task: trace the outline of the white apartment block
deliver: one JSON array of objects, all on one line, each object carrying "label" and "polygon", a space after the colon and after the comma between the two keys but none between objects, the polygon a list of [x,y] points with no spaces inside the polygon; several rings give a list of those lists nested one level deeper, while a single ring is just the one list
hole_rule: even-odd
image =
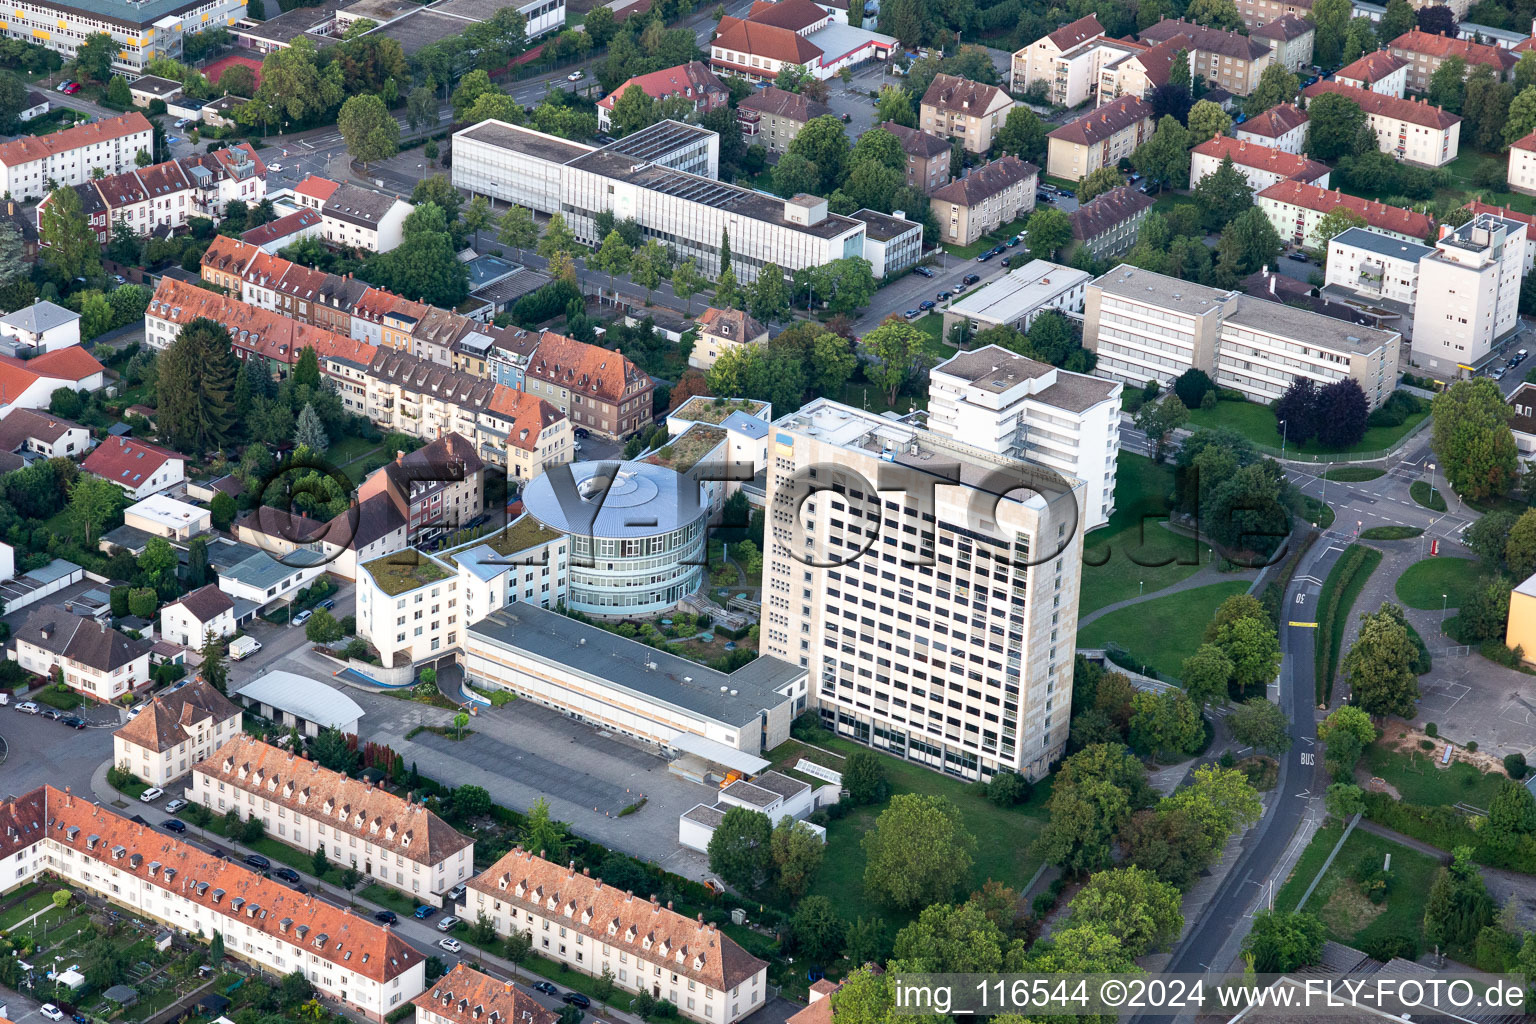
[{"label": "white apartment block", "polygon": [[676,1005],[679,1015],[698,1024],[733,1024],[759,1009],[767,999],[767,964],[749,954],[715,926],[677,912],[670,905],[624,891],[582,872],[515,848],[469,883],[464,915],[490,919],[498,935],[528,934],[535,953],[594,978],[607,971],[621,992],[645,992]]},{"label": "white apartment block", "polygon": [[1189,368],[1201,369],[1220,385],[1242,391],[1249,400],[1268,403],[1280,396],[1299,375],[1325,384],[1348,376],[1356,380],[1373,409],[1395,388],[1401,336],[1242,294],[1210,288],[1122,264],[1090,284],[1085,308],[1084,345],[1099,355],[1095,373],[1136,387],[1151,379],[1167,386]]},{"label": "white apartment block", "polygon": [[638,220],[645,238],[663,241],[679,261],[691,257],[708,277],[718,276],[721,237],[728,231],[736,276],[741,282],[754,282],[761,267],[772,262],[787,273],[849,257],[866,258],[866,224],[828,212],[826,200],[804,195],[785,200],[714,179],[718,171],[718,137],[713,132],[667,120],[596,150],[493,119],[454,134],[453,182],[458,188],[546,213],[562,212],[570,228],[584,244],[599,244],[594,217],[603,212]]},{"label": "white apartment block", "polygon": [[1038,462],[1083,481],[1085,518],[1082,527],[1086,531],[1105,525],[1114,511],[1114,477],[1119,438],[1121,383],[1091,376],[1072,373],[993,345],[955,356],[930,371],[929,430],[998,454]]},{"label": "white apartment block", "polygon": [[1318,230],[1326,214],[1342,207],[1359,215],[1371,230],[1405,241],[1421,242],[1435,229],[1435,220],[1426,214],[1287,179],[1269,186],[1254,197],[1257,205],[1263,210],[1282,240],[1290,244],[1321,248],[1329,239],[1319,237]]},{"label": "white apartment block", "polygon": [[1306,88],[1303,93],[1309,100],[1327,92],[1337,93],[1357,103],[1367,115],[1367,122],[1377,134],[1378,148],[1402,161],[1428,167],[1438,167],[1453,161],[1458,154],[1461,118],[1423,100],[1416,101],[1340,84],[1333,81],[1322,81]]},{"label": "white apartment block", "polygon": [[322,993],[349,1011],[379,1023],[425,989],[425,957],[384,925],[262,877],[246,868],[60,790],[48,785],[0,803],[0,872],[9,888],[42,878],[45,872],[110,902],[187,935],[223,937],[225,952],[278,977],[299,971]]},{"label": "white apartment block", "polygon": [[[1071,78],[1071,71],[1077,70],[1075,60],[1064,60],[1068,54],[1077,54],[1093,48],[1093,44],[1104,37],[1104,31],[1096,16],[1090,14],[1058,29],[1014,53],[1011,62],[1011,92],[1022,93],[1037,81],[1045,81],[1050,86],[1053,101],[1069,107],[1078,105],[1087,95]],[[1064,98],[1083,92],[1072,102],[1055,99],[1058,91]],[[1087,89],[1093,89],[1094,83],[1089,81]],[[1057,79],[1064,78],[1058,89]]]},{"label": "white apartment block", "polygon": [[384,665],[411,664],[441,656],[457,648],[463,623],[458,576],[446,563],[410,547],[359,566],[356,603],[359,633],[374,644]]},{"label": "white apartment block", "polygon": [[53,185],[72,186],[89,182],[94,169],[100,168],[110,175],[134,169],[139,151],[153,153],[152,126],[142,113],[132,111],[88,124],[79,125],[43,136],[24,136],[0,145],[0,191],[17,199],[42,199]]},{"label": "white apartment block", "polygon": [[403,222],[415,208],[411,204],[391,195],[371,190],[349,183],[343,183],[323,203],[321,210],[322,223],[320,235],[328,245],[368,252],[388,252],[403,242]]},{"label": "white apartment block", "polygon": [[199,676],[179,687],[158,694],[133,718],[113,733],[113,764],[131,772],[148,785],[164,788],[241,732],[242,713],[240,708]]},{"label": "white apartment block", "polygon": [[50,677],[58,670],[58,680],[70,688],[101,702],[113,701],[132,689],[145,685],[150,681],[149,668],[150,642],[131,638],[105,625],[73,614],[62,607],[49,605],[32,612],[24,623],[16,628],[14,650],[7,654],[23,668],[37,676]]},{"label": "white apartment block", "polygon": [[247,16],[246,0],[150,0],[124,5],[107,0],[73,0],[69,3],[40,0],[13,0],[7,7],[2,31],[7,38],[20,39],[50,48],[68,60],[75,56],[79,47],[91,34],[108,33],[114,42],[113,70],[133,76],[142,75],[147,64],[156,57],[182,58],[184,37],[216,28],[231,28]]},{"label": "white apartment block", "polygon": [[1388,50],[1378,50],[1364,55],[1354,62],[1342,68],[1334,75],[1333,80],[1340,84],[1400,98],[1406,94],[1409,63]]},{"label": "white apartment block", "polygon": [[473,840],[455,830],[421,804],[331,770],[288,751],[241,733],[217,749],[211,756],[194,766],[185,797],[220,815],[235,807],[243,818],[262,820],[269,837],[310,853],[324,845],[332,863],[353,867],[368,878],[427,902],[429,897],[438,897],[473,875]]},{"label": "white apartment block", "polygon": [[1268,147],[1287,153],[1302,155],[1306,137],[1308,120],[1307,115],[1292,103],[1282,103],[1234,127],[1234,138],[1239,141]]},{"label": "white apartment block", "polygon": [[1459,377],[1461,368],[1475,366],[1491,352],[1494,343],[1517,326],[1527,224],[1490,213],[1480,213],[1456,229],[1443,228],[1434,253],[1422,259],[1419,266],[1419,299],[1415,318],[1414,353],[1416,362],[1438,377]]},{"label": "white apartment block", "polygon": [[[811,671],[814,702],[825,724],[842,735],[962,778],[985,779],[1005,770],[1040,778],[1065,748],[1082,555],[1083,483],[1054,471],[820,398],[775,422],[768,479],[768,547],[761,651]],[[814,467],[817,475],[810,496],[797,490],[796,477]],[[1020,487],[1031,488],[1028,498],[998,497]],[[937,473],[959,485],[934,487]]]},{"label": "white apartment block", "polygon": [[1405,331],[1409,331],[1419,295],[1420,262],[1437,251],[1432,247],[1403,240],[1363,228],[1350,228],[1328,241],[1325,274],[1325,286],[1348,293],[1372,304],[1383,305],[1406,317]]},{"label": "white apartment block", "polygon": [[1508,156],[1507,181],[1511,190],[1529,195],[1536,195],[1536,132],[1511,144]]}]

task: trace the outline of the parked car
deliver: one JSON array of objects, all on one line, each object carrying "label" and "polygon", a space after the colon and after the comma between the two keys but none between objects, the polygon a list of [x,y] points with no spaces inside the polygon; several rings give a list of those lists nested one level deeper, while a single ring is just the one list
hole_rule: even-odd
[{"label": "parked car", "polygon": [[1507,372],[1507,368],[1501,367],[1494,371],[1491,375],[1494,380],[1499,381],[1503,379]]},{"label": "parked car", "polygon": [[992,259],[997,254],[992,250],[987,250],[976,257],[976,262],[986,262]]},{"label": "parked car", "polygon": [[460,918],[453,916],[449,916],[442,919],[436,927],[441,932],[449,932],[459,923]]},{"label": "parked car", "polygon": [[167,830],[179,834],[184,833],[188,830],[186,824],[178,819],[173,818],[165,820],[161,823],[161,827]]},{"label": "parked car", "polygon": [[967,287],[979,281],[980,280],[979,275],[971,274],[966,274],[962,280],[962,284]]},{"label": "parked car", "polygon": [[448,893],[448,899],[453,902],[457,902],[465,897],[467,890],[466,884],[460,883],[452,888]]},{"label": "parked car", "polygon": [[257,854],[248,854],[244,857],[244,861],[247,865],[260,870],[266,870],[270,868],[270,860],[264,856]]},{"label": "parked car", "polygon": [[914,320],[921,315],[920,311],[917,309],[910,309],[905,311],[903,315],[909,321]]},{"label": "parked car", "polygon": [[576,438],[583,439],[589,437],[590,433],[588,429],[583,427],[576,427],[573,432]]},{"label": "parked car", "polygon": [[375,920],[383,924],[392,925],[396,924],[398,920],[398,916],[395,912],[385,909],[376,912],[373,916]]},{"label": "parked car", "polygon": [[82,730],[86,728],[87,724],[85,720],[78,716],[70,715],[59,718],[60,722],[67,726],[78,730]]},{"label": "parked car", "polygon": [[143,703],[135,706],[128,711],[127,717],[131,720],[137,717],[143,710],[145,706]]},{"label": "parked car", "polygon": [[1054,197],[1044,192],[1037,192],[1037,202],[1049,204],[1053,204],[1055,200]]},{"label": "parked car", "polygon": [[31,715],[35,715],[39,714],[41,710],[37,703],[29,701],[24,701],[16,704],[16,711]]},{"label": "parked car", "polygon": [[428,919],[437,913],[437,908],[427,905],[423,905],[416,908],[413,916],[417,919],[422,920]]},{"label": "parked car", "polygon": [[336,600],[328,598],[318,602],[317,608],[322,608],[328,610],[334,609]]},{"label": "parked car", "polygon": [[547,981],[540,981],[533,984],[532,988],[536,991],[542,992],[549,995],[556,996],[560,994],[556,986]]},{"label": "parked car", "polygon": [[163,796],[165,791],[158,787],[151,787],[143,792],[140,797],[141,802],[151,803]]},{"label": "parked car", "polygon": [[297,871],[287,867],[279,867],[271,870],[272,876],[283,881],[296,884],[301,882],[301,877]]},{"label": "parked car", "polygon": [[1011,248],[1016,247],[1022,242],[1022,235],[1016,234],[1005,242],[1007,247]]},{"label": "parked car", "polygon": [[455,939],[449,937],[438,940],[437,945],[448,952],[458,954],[462,949],[462,943]]},{"label": "parked car", "polygon": [[52,708],[44,708],[39,712],[42,717],[53,720],[57,720],[63,717],[63,712]]},{"label": "parked car", "polygon": [[919,304],[919,308],[924,311],[933,309],[936,303],[932,300],[924,300]]},{"label": "parked car", "polygon": [[590,1007],[591,1001],[589,997],[582,993],[571,991],[565,993],[562,997],[563,1002],[585,1009]]},{"label": "parked car", "polygon": [[568,81],[574,82],[582,80],[585,76],[585,72],[581,69],[577,69],[567,76]]},{"label": "parked car", "polygon": [[74,84],[69,79],[56,86],[56,91],[63,93],[69,85]]},{"label": "parked car", "polygon": [[1294,252],[1287,255],[1290,260],[1302,263],[1307,263],[1311,261],[1305,253],[1299,252]]},{"label": "parked car", "polygon": [[938,292],[936,297],[938,301],[945,301],[952,297],[952,293],[947,290],[943,290]]},{"label": "parked car", "polygon": [[1014,258],[1012,255],[1006,256],[999,262],[1004,267],[1011,267]]},{"label": "parked car", "polygon": [[269,172],[280,172],[284,169],[282,163],[278,162],[268,163],[267,166]]},{"label": "parked car", "polygon": [[1068,198],[1075,198],[1075,192],[1069,189],[1057,188],[1056,191],[1061,197]]},{"label": "parked car", "polygon": [[167,813],[175,814],[188,805],[188,802],[184,799],[177,798],[170,801],[166,804],[165,809]]},{"label": "parked car", "polygon": [[64,92],[69,95],[74,95],[80,91],[82,87],[80,83],[76,82],[72,82],[65,88]]},{"label": "parked car", "polygon": [[310,608],[302,611],[292,618],[291,624],[295,626],[302,626],[312,616],[313,612]]},{"label": "parked car", "polygon": [[174,127],[179,128],[177,129],[184,128],[189,123],[187,118],[180,118],[174,122]]},{"label": "parked car", "polygon": [[134,823],[144,826],[148,826],[149,822],[140,815],[137,814],[130,816],[129,820]]},{"label": "parked car", "polygon": [[62,1021],[64,1017],[63,1013],[58,1007],[50,1003],[42,1005],[39,1010],[42,1016],[52,1021]]},{"label": "parked car", "polygon": [[930,278],[934,277],[934,271],[928,267],[919,265],[913,268],[913,272],[926,278]]}]

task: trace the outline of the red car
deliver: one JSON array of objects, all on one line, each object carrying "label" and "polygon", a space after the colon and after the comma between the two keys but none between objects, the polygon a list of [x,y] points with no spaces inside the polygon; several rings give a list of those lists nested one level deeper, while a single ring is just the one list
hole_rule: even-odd
[{"label": "red car", "polygon": [[73,95],[79,92],[81,88],[80,84],[76,82],[68,85],[64,90],[65,94]]}]

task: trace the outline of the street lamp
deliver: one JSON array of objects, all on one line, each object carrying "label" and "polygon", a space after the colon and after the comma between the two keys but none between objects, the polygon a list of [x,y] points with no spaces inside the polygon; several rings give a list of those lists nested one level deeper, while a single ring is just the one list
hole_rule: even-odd
[{"label": "street lamp", "polygon": [[1443,600],[1442,613],[1445,614],[1447,610],[1448,604],[1448,594],[1443,594],[1442,596]]},{"label": "street lamp", "polygon": [[1144,594],[1144,580],[1139,582],[1139,596]]},{"label": "street lamp", "polygon": [[1287,427],[1286,420],[1282,419],[1279,422],[1282,429],[1282,449],[1281,453],[1283,461],[1285,454],[1286,443],[1287,437]]}]

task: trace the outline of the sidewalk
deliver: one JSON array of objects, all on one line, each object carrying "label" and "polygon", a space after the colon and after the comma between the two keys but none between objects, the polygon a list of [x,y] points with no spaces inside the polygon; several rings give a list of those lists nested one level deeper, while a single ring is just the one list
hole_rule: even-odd
[{"label": "sidewalk", "polygon": [[[485,953],[462,936],[458,936],[464,947],[459,955],[450,954],[436,944],[446,936],[428,922],[402,916],[392,928],[398,934],[428,956],[438,956],[449,971],[459,961],[503,980],[515,980],[526,985],[541,981],[555,983],[502,957]],[[339,907],[354,907],[371,916],[377,910],[390,909],[357,896],[338,891],[309,872],[300,870],[301,880],[313,896]],[[108,784],[105,779],[112,762],[104,761],[92,776],[93,794],[97,800],[108,806],[124,803],[131,807],[133,802]],[[594,999],[587,1014],[620,1024],[645,1024],[642,1018]],[[189,833],[181,839],[190,838],[194,829],[200,837],[243,855],[252,851],[236,840],[221,836],[210,838],[206,830],[189,825]],[[543,1005],[550,997],[537,993],[528,993]],[[467,919],[467,906],[449,910]],[[617,990],[616,997],[627,997],[631,994]],[[167,792],[180,790],[179,786]],[[552,1010],[559,1012],[558,1004]]]}]

